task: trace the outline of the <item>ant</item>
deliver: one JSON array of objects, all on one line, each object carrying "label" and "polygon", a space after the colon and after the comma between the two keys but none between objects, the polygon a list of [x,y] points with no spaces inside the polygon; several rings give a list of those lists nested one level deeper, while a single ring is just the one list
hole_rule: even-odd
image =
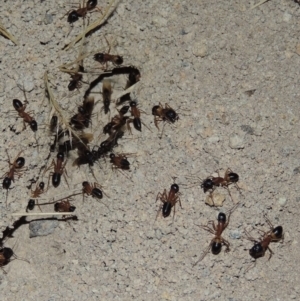
[{"label": "ant", "polygon": [[57,212],[74,212],[76,208],[75,206],[71,205],[71,202],[70,204],[69,199],[65,200],[63,200],[55,203],[54,206],[54,210]]},{"label": "ant", "polygon": [[109,107],[111,102],[112,89],[111,82],[109,80],[105,80],[103,81],[102,92],[104,108],[104,113],[107,114],[110,109]]},{"label": "ant", "polygon": [[[163,121],[165,122],[173,124],[180,119],[179,118],[179,117],[175,110],[173,109],[166,103],[164,108],[160,102],[159,105],[154,106],[152,109],[152,113],[154,116],[154,121],[155,125],[159,130],[158,123],[159,122]],[[163,134],[163,129],[162,132]]]},{"label": "ant", "polygon": [[35,199],[39,197],[43,192],[44,194],[44,190],[45,184],[44,182],[41,182],[37,185],[36,186],[35,190],[31,190],[31,197]]},{"label": "ant", "polygon": [[73,90],[77,89],[79,90],[82,86],[83,80],[82,82],[83,75],[79,73],[75,73],[70,75],[71,77],[71,79],[68,85],[68,90],[71,91],[75,91]]},{"label": "ant", "polygon": [[80,17],[85,18],[88,12],[96,8],[97,4],[98,4],[97,0],[88,0],[85,6],[81,7],[81,5],[78,6],[80,7],[76,10],[72,10],[70,13],[70,11],[65,14],[66,16],[68,13],[68,17],[67,19],[68,23],[72,24],[77,21],[78,21]]},{"label": "ant", "polygon": [[36,132],[38,128],[36,120],[31,116],[30,117],[30,112],[25,112],[26,107],[21,101],[17,99],[13,99],[13,105],[15,109],[18,113],[19,117],[23,118],[24,126],[23,130],[24,129],[26,128],[26,123],[28,123],[33,132]]},{"label": "ant", "polygon": [[135,101],[131,101],[130,103],[131,113],[132,117],[133,115],[133,119],[129,119],[127,122],[128,129],[131,131],[130,128],[129,123],[132,122],[136,130],[141,131],[141,124],[142,124],[140,119],[140,115],[141,111],[139,110],[137,106],[137,102]]},{"label": "ant", "polygon": [[217,255],[221,252],[222,248],[222,244],[226,246],[225,253],[229,252],[230,250],[230,243],[222,237],[222,233],[227,227],[229,223],[232,212],[236,209],[239,204],[238,202],[230,211],[229,209],[228,220],[225,213],[221,212],[218,215],[218,219],[217,217],[218,222],[217,224],[212,220],[208,221],[207,225],[201,225],[200,227],[214,235],[214,237],[211,241],[209,245],[197,262],[192,265],[195,266],[209,253],[210,249],[212,253],[212,254]]},{"label": "ant", "polygon": [[130,164],[128,160],[127,159],[126,154],[121,154],[117,155],[113,153],[111,153],[109,157],[110,157],[110,161],[113,165],[113,167],[124,170],[130,170]]},{"label": "ant", "polygon": [[239,176],[238,174],[233,172],[229,167],[225,172],[224,178],[220,177],[219,172],[218,170],[218,177],[215,177],[211,176],[207,178],[201,183],[201,187],[205,193],[210,190],[210,196],[213,202],[213,192],[216,188],[221,186],[227,190],[232,200],[233,200],[232,196],[229,189],[229,185],[234,184],[236,188],[240,191],[240,187],[236,184],[239,180]]},{"label": "ant", "polygon": [[4,187],[2,188],[7,190],[6,201],[6,205],[7,203],[7,199],[8,191],[11,185],[11,182],[14,182],[14,176],[16,175],[20,178],[22,174],[21,171],[23,168],[25,164],[25,160],[24,157],[19,157],[19,155],[24,151],[20,151],[17,156],[13,162],[13,163],[10,162],[10,158],[7,150],[6,150],[8,158],[9,167],[9,171],[5,173],[3,177],[4,179],[2,185]]},{"label": "ant", "polygon": [[35,200],[34,199],[30,199],[28,202],[28,204],[26,208],[26,212],[31,211],[34,209],[35,205]]},{"label": "ant", "polygon": [[174,221],[175,213],[175,206],[177,202],[179,202],[181,209],[182,207],[180,198],[179,185],[174,183],[173,185],[172,183],[170,190],[168,194],[166,189],[164,189],[163,193],[158,193],[155,201],[160,200],[163,204],[159,207],[156,218],[157,219],[160,210],[162,209],[162,214],[164,218],[168,217],[170,214],[173,207],[174,207],[173,219]]},{"label": "ant", "polygon": [[3,265],[4,266],[11,262],[13,259],[17,259],[25,261],[29,263],[29,261],[25,259],[21,258],[18,258],[11,248],[6,247],[2,247],[0,250],[0,267],[6,275],[8,273],[3,269]]},{"label": "ant", "polygon": [[107,53],[96,53],[94,56],[94,60],[98,62],[104,66],[103,70],[107,70],[107,68],[108,62],[112,62],[115,65],[122,65],[123,63],[123,57],[118,55],[113,55],[109,54],[111,49],[108,41],[106,37],[105,38],[109,48]]},{"label": "ant", "polygon": [[80,130],[81,130],[86,127],[86,129],[89,125],[91,121],[91,118],[92,112],[94,108],[94,98],[92,97],[88,97],[84,99],[83,104],[83,105],[78,107],[78,113],[74,115],[71,119],[70,123],[74,125],[75,129]]},{"label": "ant", "polygon": [[52,185],[56,188],[60,185],[61,177],[62,173],[63,174],[68,185],[68,183],[66,177],[65,178],[66,171],[65,167],[67,162],[65,161],[64,163],[65,157],[63,152],[59,152],[57,155],[57,160],[56,164],[54,158],[52,162],[52,163],[48,169],[48,170],[53,166],[54,168],[54,172],[50,173],[48,182],[48,186],[49,188],[49,184],[50,176],[52,176]]},{"label": "ant", "polygon": [[103,131],[106,135],[106,133],[111,135],[115,132],[121,131],[121,130],[126,123],[129,117],[128,116],[124,116],[124,114],[126,114],[129,108],[128,106],[124,106],[124,108],[123,106],[119,112],[118,110],[119,114],[114,116],[109,123],[104,126]]},{"label": "ant", "polygon": [[96,183],[92,184],[86,181],[85,181],[82,183],[83,189],[82,188],[83,195],[86,194],[89,196],[91,195],[93,197],[98,199],[102,199],[103,198],[103,194],[101,188],[100,190],[101,186],[100,185]]},{"label": "ant", "polygon": [[246,236],[246,238],[254,243],[253,247],[249,250],[249,252],[250,256],[254,258],[255,260],[254,264],[256,264],[256,259],[257,259],[264,256],[267,249],[270,253],[269,260],[268,258],[269,261],[274,253],[270,248],[269,245],[272,242],[277,242],[283,239],[283,227],[281,226],[274,227],[265,214],[264,216],[270,228],[271,229],[267,232],[261,231],[263,232],[263,236],[262,237],[259,241],[255,239],[245,230]]}]

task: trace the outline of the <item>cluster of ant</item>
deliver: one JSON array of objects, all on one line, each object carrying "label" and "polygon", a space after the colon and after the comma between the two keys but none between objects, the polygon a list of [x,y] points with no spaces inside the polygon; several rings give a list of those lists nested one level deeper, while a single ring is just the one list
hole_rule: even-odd
[{"label": "cluster of ant", "polygon": [[[201,225],[200,227],[205,230],[214,235],[208,247],[203,252],[199,259],[192,265],[195,266],[211,251],[213,255],[217,255],[221,252],[223,244],[226,248],[225,251],[226,253],[230,251],[230,243],[222,237],[222,234],[229,224],[231,213],[240,205],[239,201],[233,208],[228,211],[228,219],[225,213],[221,212],[218,215],[216,224],[213,220],[208,221],[206,225]],[[265,214],[266,221],[271,229],[267,232],[263,231],[262,237],[258,240],[254,238],[245,229],[246,238],[255,243],[249,251],[250,256],[255,259],[254,264],[255,265],[257,259],[264,256],[267,250],[270,252],[269,260],[273,254],[273,252],[269,246],[271,242],[277,242],[283,239],[283,230],[282,226],[276,226],[275,228]],[[240,187],[236,184],[239,180],[239,175],[228,168],[225,173],[224,177],[221,177],[218,172],[218,177],[210,176],[201,181],[200,187],[202,188],[204,193],[209,192],[209,196],[214,206],[214,197],[213,192],[219,187],[226,189],[232,201],[233,201],[229,186],[233,184],[240,192]],[[168,217],[173,209],[173,219],[175,215],[175,206],[177,202],[181,205],[179,185],[175,183],[173,183],[168,194],[166,188],[162,193],[158,193],[156,199],[162,202],[157,215],[158,215],[161,210],[163,217]]]},{"label": "cluster of ant", "polygon": [[[125,153],[116,154],[112,151],[118,145],[118,141],[124,136],[126,129],[131,133],[131,123],[137,131],[141,131],[143,123],[140,118],[141,112],[136,101],[131,99],[130,93],[126,93],[117,100],[116,105],[122,105],[118,112],[103,128],[103,134],[108,135],[107,139],[90,149],[89,145],[93,139],[93,135],[84,132],[91,124],[95,102],[94,98],[90,96],[91,91],[102,81],[103,109],[105,114],[109,113],[112,100],[112,84],[107,78],[117,75],[127,75],[125,91],[140,81],[141,75],[139,69],[133,66],[123,66],[123,57],[110,54],[110,49],[105,53],[96,53],[93,58],[101,65],[104,72],[91,82],[84,95],[82,104],[78,106],[77,113],[70,118],[69,123],[72,130],[64,129],[60,126],[59,119],[56,115],[51,116],[50,131],[55,134],[53,142],[50,147],[50,152],[57,152],[56,158],[45,170],[43,174],[53,168],[49,175],[47,189],[43,181],[36,183],[36,188],[31,190],[31,197],[27,204],[26,211],[32,211],[37,204],[40,210],[43,205],[54,204],[54,211],[67,214],[73,212],[77,209],[71,202],[71,197],[80,194],[91,196],[99,200],[103,198],[102,186],[97,183],[93,184],[83,180],[81,192],[57,201],[42,203],[37,202],[38,198],[49,189],[50,178],[54,188],[59,187],[63,175],[68,186],[66,175],[66,157],[70,151],[77,150],[78,156],[73,163],[73,167],[87,164],[91,167],[99,160],[108,156],[113,168],[123,171],[130,170],[130,164]],[[212,220],[200,227],[214,235],[209,245],[197,262],[193,266],[197,265],[210,251],[215,255],[220,254],[223,244],[226,248],[225,252],[229,251],[230,243],[222,237],[222,233],[228,226],[232,212],[239,206],[238,202],[230,211],[227,218],[225,213],[219,213],[216,224]],[[268,249],[271,257],[273,253],[269,247],[270,242],[278,241],[283,238],[283,229],[280,225],[274,228],[269,219],[265,217],[270,227],[269,232],[263,232],[263,236],[257,241],[246,231],[247,239],[254,242],[254,246],[249,250],[249,254],[255,259],[264,256]],[[227,168],[224,177],[215,177],[211,176],[202,181],[200,185],[204,192],[208,192],[213,203],[213,192],[218,187],[226,188],[232,200],[229,185],[234,184],[238,190],[239,175]],[[158,210],[157,215],[161,212],[163,217],[168,217],[173,209],[173,219],[175,215],[175,206],[177,202],[181,205],[179,184],[173,183],[168,194],[166,189],[161,193],[157,194],[156,201],[160,200],[161,204]],[[159,129],[159,122],[174,124],[180,118],[175,110],[167,104],[163,105],[159,103],[151,108],[155,126]],[[12,182],[14,182],[15,176],[20,177],[25,165],[25,159],[20,157],[21,151],[12,163],[8,155],[9,170],[4,176],[3,189],[9,190]],[[24,123],[24,128],[28,123],[33,133],[38,130],[37,123],[30,112],[26,112],[26,105],[17,99],[13,99],[13,106]],[[80,17],[85,18],[88,13],[97,9],[97,0],[91,0],[81,7],[68,13],[68,22],[73,25]],[[82,87],[84,70],[83,59],[77,69],[69,72],[71,77],[68,87],[69,91],[78,90]],[[17,257],[11,248],[3,247],[2,243],[5,237],[9,237],[10,230],[5,232],[1,240],[0,257],[0,267],[4,266]],[[108,68],[109,63],[113,64],[113,68]],[[126,115],[129,111],[130,115]]]},{"label": "cluster of ant", "polygon": [[[94,146],[91,150],[89,145],[93,139],[93,135],[83,131],[92,125],[92,119],[95,103],[94,97],[90,96],[91,91],[100,83],[102,83],[102,92],[103,110],[105,114],[110,113],[110,106],[112,102],[112,87],[111,82],[108,78],[117,75],[127,75],[125,91],[140,81],[141,75],[139,69],[133,66],[123,66],[123,56],[110,54],[110,46],[106,53],[96,53],[93,57],[96,62],[101,64],[103,72],[96,79],[89,83],[89,88],[85,91],[82,104],[77,109],[77,113],[70,118],[69,123],[70,130],[62,127],[58,116],[54,114],[51,119],[49,127],[54,139],[50,146],[50,152],[57,152],[56,159],[53,159],[51,164],[45,167],[42,177],[50,170],[47,187],[44,181],[37,182],[34,190],[31,186],[30,198],[26,208],[26,212],[32,211],[37,206],[41,211],[41,206],[54,204],[54,212],[65,213],[64,217],[68,216],[77,209],[72,203],[72,196],[81,194],[94,197],[99,200],[103,198],[102,186],[97,183],[82,181],[82,191],[56,201],[41,203],[37,200],[50,188],[50,179],[54,189],[59,186],[63,176],[68,186],[66,166],[69,151],[77,150],[78,156],[72,164],[78,167],[87,163],[91,168],[99,159],[109,157],[112,168],[122,171],[130,170],[130,164],[125,153],[116,154],[112,151],[118,144],[119,140],[123,137],[126,129],[132,134],[131,123],[137,131],[142,131],[142,124],[146,126],[141,120],[141,113],[136,100],[131,99],[130,92],[117,99],[116,106],[122,105],[118,112],[103,128],[103,134],[109,136],[98,146]],[[20,156],[23,151],[20,151],[12,163],[8,154],[9,171],[3,177],[3,189],[7,189],[6,204],[9,190],[16,177],[20,178],[25,170],[25,158]],[[159,129],[158,122],[174,123],[179,119],[178,114],[167,104],[159,104],[152,108],[155,126]],[[25,130],[27,123],[35,134],[39,128],[31,111],[26,111],[27,101],[25,90],[23,90],[26,99],[24,104],[18,99],[13,99],[13,106],[22,120]],[[85,71],[82,60],[74,70],[69,71],[71,77],[68,87],[69,91],[79,90],[84,82],[83,77]],[[87,1],[85,5],[75,10],[68,12],[68,21],[71,25],[81,17],[85,18],[88,13],[96,9],[97,1]],[[3,246],[3,241],[11,235],[12,230],[7,228],[1,240],[0,257],[0,268],[9,263],[13,258],[17,258],[12,249]],[[112,64],[112,68],[107,67]]]}]

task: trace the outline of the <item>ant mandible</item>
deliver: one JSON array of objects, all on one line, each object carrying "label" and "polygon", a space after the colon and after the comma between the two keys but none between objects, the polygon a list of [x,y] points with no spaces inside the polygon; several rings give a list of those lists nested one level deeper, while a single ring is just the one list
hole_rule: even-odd
[{"label": "ant mandible", "polygon": [[256,259],[257,259],[264,256],[267,249],[270,253],[269,260],[268,258],[269,261],[274,253],[270,248],[269,245],[272,242],[277,242],[283,239],[283,227],[281,226],[274,227],[265,214],[264,216],[270,228],[271,229],[267,232],[261,231],[263,232],[263,236],[262,237],[259,241],[255,239],[245,230],[246,236],[246,238],[254,243],[253,247],[249,250],[249,253],[251,257],[255,259],[255,265],[256,263]]},{"label": "ant mandible", "polygon": [[173,185],[172,183],[170,190],[168,194],[166,189],[164,189],[163,193],[158,193],[155,201],[159,200],[163,203],[159,208],[157,213],[156,220],[161,209],[162,210],[162,214],[164,218],[168,217],[170,214],[173,207],[174,207],[173,219],[174,221],[175,213],[175,206],[177,202],[179,202],[181,209],[182,207],[180,198],[179,185],[174,183]]},{"label": "ant mandible", "polygon": [[234,184],[236,188],[240,191],[240,187],[236,184],[239,180],[239,176],[238,174],[233,172],[230,168],[228,168],[225,173],[224,178],[220,177],[219,170],[218,173],[218,177],[215,177],[211,176],[202,181],[201,186],[205,194],[208,191],[210,191],[210,196],[213,202],[213,192],[216,188],[221,186],[227,190],[230,196],[231,200],[233,200],[231,193],[229,189],[229,185]]},{"label": "ant mandible", "polygon": [[210,249],[212,253],[212,254],[217,255],[221,252],[222,248],[223,245],[227,246],[225,251],[226,253],[230,251],[230,243],[222,237],[222,233],[227,227],[229,223],[232,212],[236,209],[239,204],[238,202],[233,208],[229,211],[228,218],[227,218],[225,213],[221,212],[218,215],[218,219],[217,217],[218,222],[219,223],[215,224],[215,221],[211,220],[205,225],[201,225],[200,227],[214,235],[214,237],[211,241],[209,245],[197,262],[192,265],[195,266],[209,253]]}]

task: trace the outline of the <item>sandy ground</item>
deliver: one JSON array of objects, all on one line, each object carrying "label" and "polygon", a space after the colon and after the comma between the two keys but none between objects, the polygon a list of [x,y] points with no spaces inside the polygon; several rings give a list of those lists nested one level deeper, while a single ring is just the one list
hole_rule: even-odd
[{"label": "sandy ground", "polygon": [[[78,221],[53,223],[52,235],[29,238],[29,224],[19,227],[5,243],[5,247],[12,247],[17,255],[31,262],[15,260],[4,267],[7,274],[0,272],[0,291],[5,300],[269,300],[297,300],[300,292],[299,277],[299,179],[300,173],[299,150],[299,120],[300,6],[292,0],[272,0],[253,10],[248,9],[256,2],[247,0],[155,1],[122,1],[105,25],[86,38],[83,50],[85,54],[108,50],[104,35],[111,42],[111,53],[123,56],[125,65],[135,65],[143,75],[134,93],[143,112],[141,119],[148,127],[143,126],[141,134],[133,129],[133,135],[127,132],[115,152],[130,153],[131,173],[111,172],[109,160],[102,160],[92,168],[106,195],[101,203],[90,197],[83,202],[81,196],[73,197]],[[42,177],[43,169],[57,155],[53,153],[47,162],[52,138],[49,132],[50,104],[45,96],[43,77],[47,70],[55,97],[68,117],[74,115],[88,86],[84,84],[79,94],[71,95],[67,89],[69,75],[59,71],[58,66],[75,60],[79,52],[80,44],[67,51],[61,48],[83,30],[82,19],[77,22],[67,38],[70,27],[64,14],[72,7],[69,1],[7,1],[0,1],[1,21],[19,42],[18,46],[0,36],[1,163],[2,174],[8,169],[6,149],[12,160],[22,149],[28,169],[12,186],[5,205],[6,190],[2,189],[0,226],[2,231],[16,220],[11,213],[24,212],[30,195],[29,180],[48,180],[48,172]],[[225,189],[217,189],[227,198],[221,209],[205,205],[205,193],[199,188],[200,181],[220,168],[222,173],[229,167],[240,175],[241,194],[232,186],[233,201],[242,203],[233,213],[223,237],[230,242],[230,253],[210,254],[193,267],[214,236],[199,226],[216,219],[220,210],[226,212],[234,206]],[[256,261],[256,266],[248,270],[254,260],[248,255],[253,243],[245,238],[245,228],[258,240],[261,235],[260,230],[269,231],[264,215],[268,215],[274,226],[283,225],[285,242],[269,245],[274,253],[268,262],[269,253]],[[69,189],[64,179],[58,188],[51,187],[42,197],[49,200],[80,191],[82,180],[95,181],[88,166],[72,167],[77,152],[72,152],[68,158],[67,168]],[[170,188],[173,176],[180,187],[182,208],[177,204],[175,218],[155,217],[160,204],[155,202],[157,193]],[[180,119],[174,126],[167,124],[161,139],[153,121],[152,107],[160,102],[168,104],[178,112]],[[13,111],[12,98],[25,99],[19,85],[25,88],[28,101],[27,110],[32,112],[40,126],[35,136],[29,127],[23,131],[23,124]],[[101,94],[95,93],[96,104],[90,132],[95,133],[92,145],[98,145],[106,137],[100,131],[109,118],[101,110]],[[100,71],[90,55],[85,61],[85,81],[91,82]],[[125,74],[112,79],[115,95],[121,92],[127,79]],[[95,11],[86,21],[91,23],[102,15]],[[197,184],[193,185],[192,174],[198,176]],[[117,114],[113,103],[111,115]],[[107,3],[101,1],[100,6],[105,8]],[[51,206],[44,211],[54,211]],[[101,84],[94,91],[101,91]]]}]

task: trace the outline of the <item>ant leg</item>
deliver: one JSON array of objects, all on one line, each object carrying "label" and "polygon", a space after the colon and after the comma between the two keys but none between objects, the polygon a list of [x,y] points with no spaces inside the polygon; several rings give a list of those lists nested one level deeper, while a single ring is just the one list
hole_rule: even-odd
[{"label": "ant leg", "polygon": [[161,134],[159,135],[159,139],[162,139],[163,134],[166,123],[164,123]]},{"label": "ant leg", "polygon": [[266,221],[272,230],[274,229],[274,226],[273,225],[267,216],[267,214],[265,214],[263,215]]},{"label": "ant leg", "polygon": [[163,206],[162,203],[159,207],[159,208],[156,215],[155,221],[156,221],[159,214]]},{"label": "ant leg", "polygon": [[249,266],[245,271],[246,274],[248,271],[256,266],[256,258],[255,261],[251,264]]},{"label": "ant leg", "polygon": [[222,243],[226,246],[225,253],[228,253],[230,250],[230,243],[228,241],[221,237],[221,239]]},{"label": "ant leg", "polygon": [[211,248],[212,244],[214,240],[215,239],[211,240],[211,241],[209,245],[203,252],[201,256],[192,266],[194,267],[200,262],[204,259],[204,258],[209,252]]},{"label": "ant leg", "polygon": [[108,49],[107,55],[108,53],[109,55],[111,48],[110,43],[108,41],[105,35],[104,37],[105,39],[109,48]]},{"label": "ant leg", "polygon": [[244,232],[246,235],[246,239],[255,243],[257,243],[257,240],[251,236],[249,232],[245,229],[244,228]]},{"label": "ant leg", "polygon": [[215,235],[215,231],[212,229],[207,225],[200,225],[201,228],[209,232],[214,235]]},{"label": "ant leg", "polygon": [[126,123],[127,129],[130,133],[132,136],[132,131],[130,125],[131,122],[132,124],[133,120],[134,119],[127,119]]},{"label": "ant leg", "polygon": [[269,250],[270,254],[270,255],[268,259],[268,261],[269,261],[274,253],[270,248],[268,245],[267,249]]}]

